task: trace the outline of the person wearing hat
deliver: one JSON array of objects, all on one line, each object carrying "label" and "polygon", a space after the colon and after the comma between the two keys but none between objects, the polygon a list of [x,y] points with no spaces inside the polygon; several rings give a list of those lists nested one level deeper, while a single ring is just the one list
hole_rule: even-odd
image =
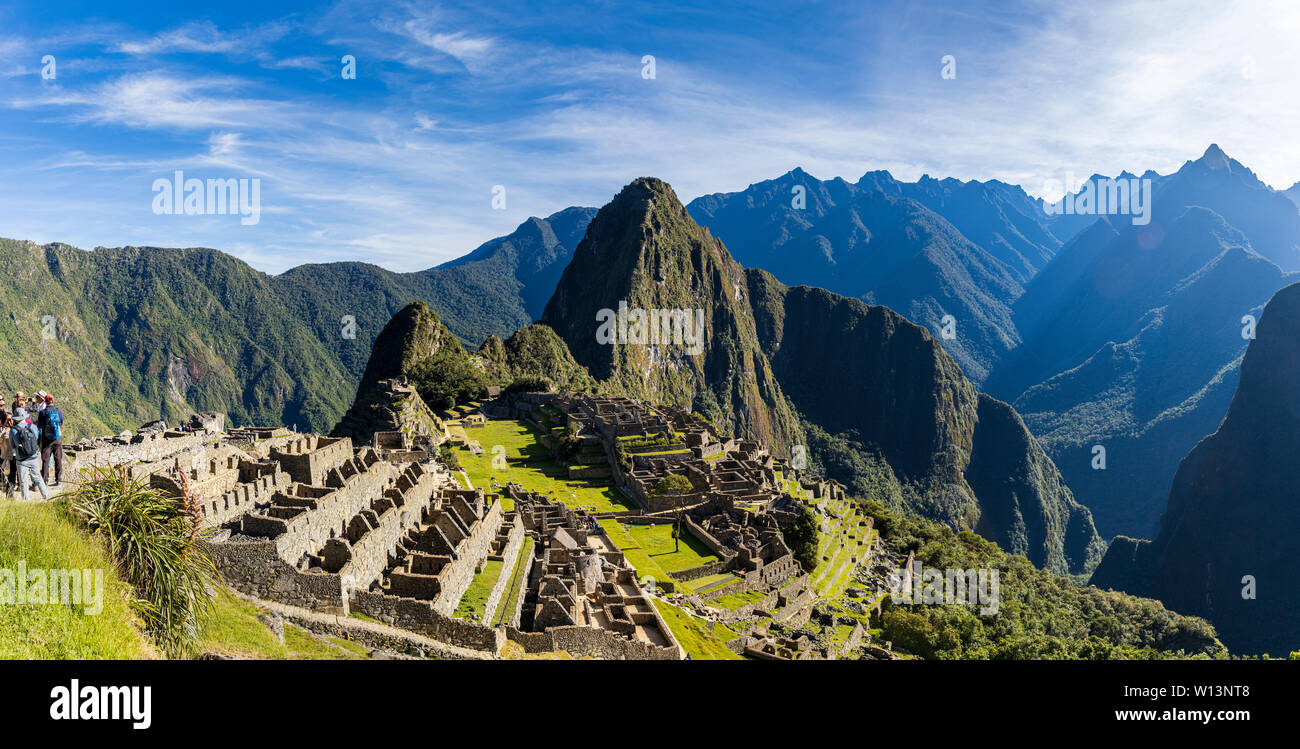
[{"label": "person wearing hat", "polygon": [[16,408],[14,416],[15,425],[10,432],[10,439],[17,463],[17,477],[23,501],[29,500],[28,481],[34,484],[44,499],[49,499],[51,495],[49,488],[41,475],[40,464],[41,455],[39,430],[30,418],[25,408]]},{"label": "person wearing hat", "polygon": [[40,431],[40,468],[43,481],[49,484],[49,468],[52,457],[55,467],[55,478],[53,486],[59,486],[62,480],[63,462],[62,434],[63,414],[54,404],[54,397],[46,392],[43,396],[42,408],[35,419]]}]

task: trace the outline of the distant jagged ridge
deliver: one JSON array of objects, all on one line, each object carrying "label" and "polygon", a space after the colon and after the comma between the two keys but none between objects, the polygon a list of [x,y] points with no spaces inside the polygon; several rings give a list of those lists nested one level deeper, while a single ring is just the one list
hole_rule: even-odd
[{"label": "distant jagged ridge", "polygon": [[[1221,423],[1236,386],[1240,361],[1248,343],[1242,337],[1244,315],[1258,316],[1275,291],[1295,281],[1300,262],[1300,213],[1286,198],[1264,185],[1251,171],[1213,146],[1171,175],[1145,174],[1152,183],[1150,223],[1136,226],[1127,215],[1069,217],[1090,220],[1090,225],[1064,246],[1015,303],[1015,320],[1024,342],[1007,356],[986,385],[989,392],[1014,404],[1058,466],[1078,498],[1092,510],[1102,535],[1153,536],[1180,458]],[[1105,470],[1094,467],[1095,447],[1106,449]]]},{"label": "distant jagged ridge", "polygon": [[855,184],[839,178],[823,181],[798,168],[778,178],[757,183],[740,192],[708,194],[689,203],[690,215],[724,240],[745,266],[765,269],[786,284],[816,286],[870,303],[887,305],[916,323],[937,331],[949,314],[960,324],[960,334],[941,342],[977,385],[1019,341],[1010,306],[1023,291],[1022,286],[1052,258],[1061,242],[1049,229],[1051,218],[1019,188],[998,182],[922,179],[915,183],[900,182],[884,171],[870,172]]}]

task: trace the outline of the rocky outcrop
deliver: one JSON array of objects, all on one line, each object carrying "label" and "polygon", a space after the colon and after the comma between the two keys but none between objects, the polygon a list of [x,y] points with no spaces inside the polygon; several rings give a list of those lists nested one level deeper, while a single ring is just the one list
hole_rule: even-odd
[{"label": "rocky outcrop", "polygon": [[523,377],[543,377],[560,389],[574,391],[588,391],[595,387],[595,382],[583,366],[576,362],[564,341],[550,328],[543,324],[533,324],[520,329],[504,341],[495,336],[489,336],[476,354],[490,381],[505,387]]},{"label": "rocky outcrop", "polygon": [[349,437],[358,445],[370,444],[376,432],[401,431],[409,440],[424,436],[437,445],[446,437],[446,428],[407,378],[423,363],[441,355],[468,357],[458,341],[441,323],[438,317],[422,302],[413,302],[394,316],[377,338],[354,402],[330,434],[335,437]]},{"label": "rocky outcrop", "polygon": [[460,343],[441,322],[440,318],[423,302],[413,302],[397,313],[377,336],[357,391],[359,397],[368,392],[381,381],[410,375],[420,363],[450,349],[462,349]]}]

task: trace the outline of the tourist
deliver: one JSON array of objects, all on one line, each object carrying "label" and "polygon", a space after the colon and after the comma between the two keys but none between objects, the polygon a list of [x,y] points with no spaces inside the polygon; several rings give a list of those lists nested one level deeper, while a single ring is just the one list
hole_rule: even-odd
[{"label": "tourist", "polygon": [[34,483],[44,499],[49,499],[51,494],[40,472],[40,437],[38,428],[29,417],[25,409],[19,407],[15,412],[15,424],[10,431],[10,439],[17,464],[17,478],[23,501],[29,500],[28,482]]},{"label": "tourist", "polygon": [[61,439],[61,430],[63,422],[63,414],[54,404],[54,397],[50,394],[44,394],[42,408],[37,418],[37,422],[40,429],[40,441],[41,477],[49,485],[49,467],[52,457],[55,468],[55,479],[52,486],[61,486],[63,467],[63,451]]},{"label": "tourist", "polygon": [[7,479],[11,491],[17,489],[18,477],[18,464],[17,455],[13,447],[12,430],[22,418],[27,418],[25,409],[15,406],[14,410],[10,412],[6,420],[4,428],[9,457],[9,471]]},{"label": "tourist", "polygon": [[10,439],[10,430],[13,426],[13,422],[4,406],[0,406],[0,481],[4,486],[4,494],[8,497],[13,497],[14,482],[16,467],[13,461],[13,455]]}]

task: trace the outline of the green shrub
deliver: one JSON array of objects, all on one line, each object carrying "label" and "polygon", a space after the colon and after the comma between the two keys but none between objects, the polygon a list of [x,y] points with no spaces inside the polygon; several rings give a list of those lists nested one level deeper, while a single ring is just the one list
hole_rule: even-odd
[{"label": "green shrub", "polygon": [[525,375],[515,379],[504,391],[508,393],[523,392],[550,392],[554,387],[554,383],[549,379],[543,376]]},{"label": "green shrub", "polygon": [[415,365],[408,376],[427,405],[436,410],[448,409],[482,398],[486,391],[487,381],[481,369],[477,366],[457,347],[448,347]]},{"label": "green shrub", "polygon": [[203,516],[199,507],[150,486],[144,478],[131,479],[123,468],[94,468],[91,476],[65,495],[71,511],[90,531],[101,534],[107,539],[110,554],[123,578],[135,588],[137,598],[133,605],[154,642],[165,655],[175,658],[190,655],[198,648],[200,627],[213,608],[212,597],[219,578],[213,560],[199,536]]},{"label": "green shrub", "polygon": [[439,459],[452,470],[457,471],[463,470],[456,449],[451,446],[447,441],[439,445],[438,450]]},{"label": "green shrub", "polygon": [[650,493],[656,496],[688,494],[695,490],[689,479],[685,476],[678,474],[670,474],[660,479],[653,488]]},{"label": "green shrub", "polygon": [[803,566],[809,573],[817,567],[818,536],[818,521],[816,515],[808,505],[802,503],[796,521],[791,527],[783,530],[783,535],[792,554]]}]

